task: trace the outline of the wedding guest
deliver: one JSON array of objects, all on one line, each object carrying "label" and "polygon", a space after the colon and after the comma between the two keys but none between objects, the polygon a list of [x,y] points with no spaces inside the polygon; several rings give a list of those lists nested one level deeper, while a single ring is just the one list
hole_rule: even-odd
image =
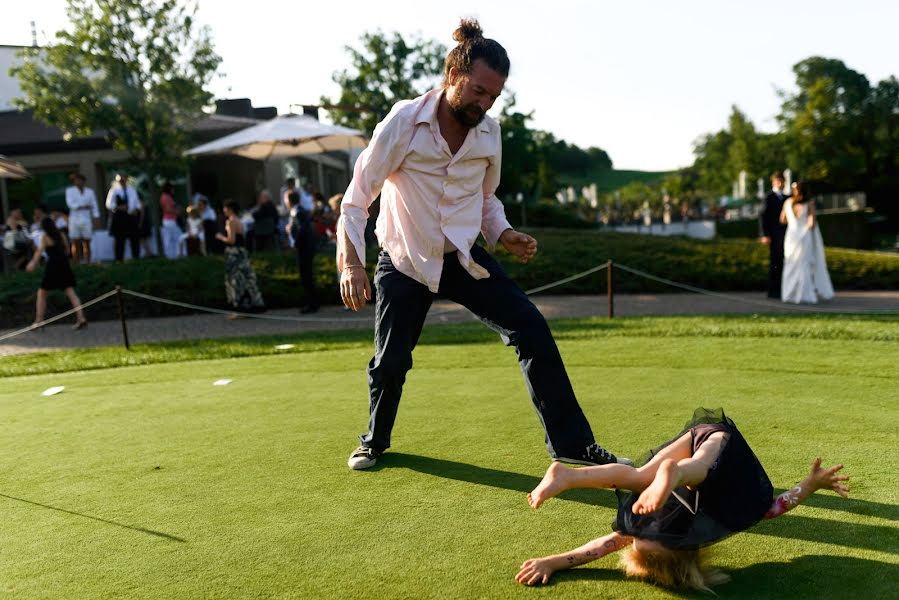
[{"label": "wedding guest", "polygon": [[109,235],[114,238],[114,253],[116,262],[122,262],[124,258],[126,241],[130,243],[131,255],[135,259],[140,257],[139,217],[141,209],[141,202],[136,190],[128,182],[128,177],[121,173],[116,175],[115,180],[107,195],[105,206],[111,214],[109,225]]},{"label": "wedding guest", "polygon": [[75,264],[83,262],[86,264],[91,262],[91,244],[94,228],[99,225],[100,214],[96,196],[94,190],[86,186],[86,177],[80,173],[73,173],[70,178],[72,185],[66,189],[66,201],[69,211],[69,237],[71,241],[71,253]]},{"label": "wedding guest", "polygon": [[[255,273],[250,263],[246,247],[244,226],[239,217],[239,204],[233,200],[226,200],[223,210],[225,217],[225,234],[216,234],[216,238],[223,242],[225,257],[225,290],[228,303],[235,311],[244,312],[258,312],[265,309],[264,301],[258,287]],[[238,318],[238,314],[233,314],[228,317],[232,319]]]},{"label": "wedding guest", "polygon": [[35,323],[41,323],[45,317],[47,296],[48,291],[58,289],[63,291],[76,311],[76,323],[72,329],[81,329],[87,326],[87,321],[80,307],[81,303],[74,290],[76,282],[67,256],[68,242],[64,235],[59,232],[52,218],[44,217],[41,223],[42,234],[40,242],[27,266],[27,271],[32,272],[38,268],[42,254],[46,254],[47,260],[42,280],[37,293]]},{"label": "wedding guest", "polygon": [[304,292],[304,298],[305,302],[300,311],[303,315],[319,311],[319,302],[315,286],[314,259],[317,243],[317,237],[313,227],[311,216],[301,205],[299,195],[295,192],[288,195],[288,205],[290,209],[290,220],[287,226],[286,231],[291,238],[295,250],[297,266]]},{"label": "wedding guest", "polygon": [[203,227],[203,221],[200,217],[200,212],[198,208],[190,205],[187,209],[187,223],[186,232],[179,238],[179,256],[189,256],[206,255],[205,246],[205,237]]},{"label": "wedding guest", "polygon": [[275,249],[276,228],[279,216],[277,210],[272,202],[270,193],[266,190],[259,191],[257,199],[257,204],[251,212],[253,219],[253,227],[254,251],[269,251]]}]

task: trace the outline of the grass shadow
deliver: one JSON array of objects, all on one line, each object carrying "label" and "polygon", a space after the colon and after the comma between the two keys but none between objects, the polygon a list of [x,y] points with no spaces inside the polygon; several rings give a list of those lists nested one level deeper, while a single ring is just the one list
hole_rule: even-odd
[{"label": "grass shadow", "polygon": [[[460,462],[396,452],[390,452],[383,455],[372,470],[379,470],[385,468],[405,468],[428,475],[518,492],[525,494],[533,490],[540,481],[540,477],[478,466]],[[581,489],[563,493],[558,498],[589,505],[617,509],[617,500],[613,492],[608,490],[593,490]]]},{"label": "grass shadow", "polygon": [[715,589],[719,594],[731,598],[808,598],[853,597],[870,599],[879,598],[895,598],[899,583],[899,565],[859,558],[822,555],[806,555],[784,562],[758,563],[731,573],[732,581]]},{"label": "grass shadow", "polygon": [[818,519],[791,513],[777,519],[760,522],[749,530],[756,534],[838,545],[844,547],[866,549],[893,554],[899,554],[899,538],[894,527]]},{"label": "grass shadow", "polygon": [[183,543],[187,543],[186,539],[162,532],[140,527],[129,525],[106,519],[86,514],[41,503],[0,493],[0,497],[24,503],[43,508],[68,514],[131,530],[151,535],[171,541]]},{"label": "grass shadow", "polygon": [[[891,521],[899,521],[899,505],[894,505],[874,502],[852,498],[843,498],[833,494],[814,494],[805,500],[803,504],[825,509],[881,518]],[[775,496],[783,493],[786,489],[775,489]]]}]

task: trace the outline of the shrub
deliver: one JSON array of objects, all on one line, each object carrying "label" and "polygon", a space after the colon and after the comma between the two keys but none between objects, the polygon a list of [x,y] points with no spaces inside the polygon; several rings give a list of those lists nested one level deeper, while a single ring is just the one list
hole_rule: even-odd
[{"label": "shrub", "polygon": [[[753,240],[727,240],[705,241],[684,238],[584,231],[543,229],[529,231],[538,239],[539,252],[529,264],[523,266],[501,248],[495,256],[523,289],[531,289],[589,269],[608,260],[686,284],[719,291],[762,290],[766,287],[768,254],[766,247]],[[198,305],[227,309],[223,288],[223,260],[219,257],[199,257],[172,261],[161,259],[145,259],[135,262],[76,267],[77,291],[84,301],[118,286]],[[837,289],[899,289],[899,257],[837,248],[827,248],[828,269]],[[292,253],[252,254],[252,260],[266,304],[271,308],[299,307],[304,301]],[[32,320],[35,291],[40,281],[40,273],[18,273],[0,278],[0,326],[9,327],[26,324]],[[334,251],[328,250],[316,256],[316,284],[323,303],[339,303]],[[615,269],[614,284],[617,292],[670,292],[679,290]],[[605,292],[607,274],[603,271],[549,290],[553,294]],[[184,309],[127,297],[128,316],[159,316],[189,312]],[[91,318],[116,318],[115,302],[105,302],[92,309]],[[58,292],[51,294],[51,314],[70,308],[63,295]],[[371,276],[377,250],[370,247],[367,265]]]}]

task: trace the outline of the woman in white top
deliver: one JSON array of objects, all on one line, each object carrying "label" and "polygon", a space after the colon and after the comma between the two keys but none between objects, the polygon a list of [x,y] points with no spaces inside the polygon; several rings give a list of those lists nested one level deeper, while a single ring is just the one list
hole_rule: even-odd
[{"label": "woman in white top", "polygon": [[817,303],[819,299],[832,299],[834,291],[826,266],[823,242],[820,230],[817,226],[814,204],[809,195],[807,185],[803,182],[793,183],[792,196],[785,201],[779,220],[787,225],[784,243],[784,262],[782,278],[782,301],[792,303]]}]

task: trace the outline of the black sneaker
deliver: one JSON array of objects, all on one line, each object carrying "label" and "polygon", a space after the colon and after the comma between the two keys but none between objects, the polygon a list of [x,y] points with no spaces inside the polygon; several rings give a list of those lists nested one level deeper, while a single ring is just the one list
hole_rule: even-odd
[{"label": "black sneaker", "polygon": [[618,463],[633,466],[633,462],[627,458],[619,458],[598,444],[594,443],[587,447],[581,456],[576,458],[559,457],[555,460],[566,463],[592,466]]},{"label": "black sneaker", "polygon": [[369,468],[375,465],[378,458],[384,453],[364,446],[360,446],[354,450],[349,458],[347,463],[350,468],[354,470],[361,470]]}]

